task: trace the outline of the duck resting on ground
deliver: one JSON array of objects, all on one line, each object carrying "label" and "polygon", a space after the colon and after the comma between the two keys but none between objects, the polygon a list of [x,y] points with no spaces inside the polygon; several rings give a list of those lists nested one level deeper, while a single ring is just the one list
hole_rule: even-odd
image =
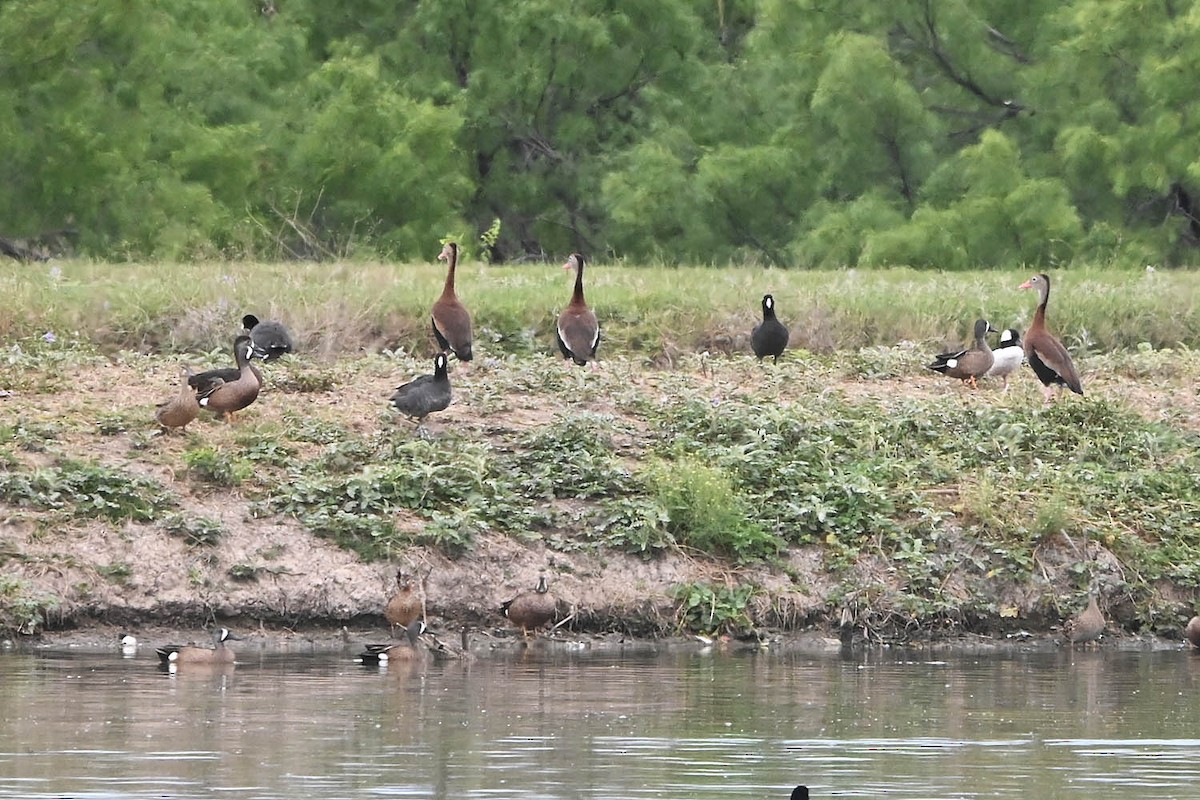
[{"label": "duck resting on ground", "polygon": [[434,374],[420,376],[398,387],[389,402],[398,411],[416,423],[419,430],[430,413],[447,409],[452,397],[451,387],[448,377],[448,361],[445,353],[438,353],[434,360]]},{"label": "duck resting on ground", "polygon": [[933,363],[929,364],[928,368],[953,378],[959,378],[964,384],[968,384],[973,388],[977,388],[977,379],[987,373],[994,363],[994,356],[986,340],[986,334],[995,331],[985,319],[978,319],[974,326],[974,345],[970,348],[954,352],[939,354]]},{"label": "duck resting on ground", "polygon": [[997,377],[1002,378],[1004,391],[1008,391],[1008,377],[1021,366],[1025,358],[1019,331],[1009,328],[1001,332],[999,346],[993,350],[993,366],[985,373],[984,377]]},{"label": "duck resting on ground", "polygon": [[789,342],[789,332],[786,326],[777,319],[775,311],[775,302],[772,294],[765,294],[761,302],[763,318],[761,323],[754,328],[751,335],[751,344],[753,352],[760,361],[767,356],[772,356],[775,364]]},{"label": "duck resting on ground", "polygon": [[1080,378],[1069,353],[1061,341],[1047,329],[1045,320],[1050,290],[1050,277],[1045,274],[1036,274],[1018,288],[1025,289],[1037,289],[1040,300],[1032,322],[1024,340],[1024,352],[1034,372],[1043,385],[1044,398],[1047,403],[1053,398],[1056,387],[1066,387],[1076,394],[1083,395]]},{"label": "duck resting on ground", "polygon": [[583,278],[585,259],[583,255],[577,252],[571,255],[562,267],[575,270],[575,280],[572,296],[568,305],[559,315],[556,332],[558,345],[563,356],[581,366],[594,362],[601,337],[600,327],[596,315],[588,306],[584,298]]},{"label": "duck resting on ground", "polygon": [[457,296],[455,288],[456,268],[459,252],[457,242],[447,242],[437,259],[447,261],[448,265],[447,274],[442,294],[434,303],[431,310],[432,331],[442,352],[452,352],[461,362],[469,362],[473,359],[472,346],[472,323],[470,314]]},{"label": "duck resting on ground", "polygon": [[288,329],[280,322],[268,320],[260,321],[255,315],[247,314],[242,319],[243,326],[252,339],[254,354],[266,361],[272,361],[286,354],[293,352],[293,343]]}]

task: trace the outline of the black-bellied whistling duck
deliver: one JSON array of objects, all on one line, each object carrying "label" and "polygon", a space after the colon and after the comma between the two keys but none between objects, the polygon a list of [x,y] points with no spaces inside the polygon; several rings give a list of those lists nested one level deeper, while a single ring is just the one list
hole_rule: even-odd
[{"label": "black-bellied whistling duck", "polygon": [[1185,638],[1190,642],[1193,647],[1200,648],[1200,616],[1193,616],[1187,624],[1184,630]]},{"label": "black-bellied whistling duck", "polygon": [[1050,278],[1045,274],[1036,274],[1018,288],[1037,289],[1040,300],[1030,327],[1025,336],[1024,351],[1033,370],[1043,385],[1045,398],[1048,402],[1053,395],[1053,386],[1064,386],[1078,394],[1083,395],[1081,382],[1070,355],[1059,339],[1046,329],[1045,318],[1050,289]]},{"label": "black-bellied whistling duck", "polygon": [[277,321],[260,321],[254,314],[246,314],[242,320],[243,326],[251,337],[254,349],[254,354],[266,361],[271,361],[293,351],[293,343],[289,332],[283,324]]},{"label": "black-bellied whistling duck", "polygon": [[1009,328],[1001,332],[999,346],[993,350],[994,361],[992,367],[985,373],[984,377],[1002,377],[1005,392],[1008,388],[1008,377],[1021,366],[1025,357],[1019,331]]},{"label": "black-bellied whistling duck", "polygon": [[545,575],[541,575],[534,591],[522,593],[501,605],[501,613],[512,623],[521,629],[524,637],[528,638],[530,629],[536,630],[551,620],[555,615],[557,603],[555,599],[548,591],[548,581]]},{"label": "black-bellied whistling duck", "polygon": [[789,342],[789,332],[786,326],[777,319],[775,311],[775,302],[772,294],[765,294],[762,299],[763,321],[752,330],[751,341],[752,350],[760,361],[765,357],[772,356],[775,364]]},{"label": "black-bellied whistling duck", "polygon": [[225,628],[220,628],[213,631],[214,648],[208,648],[191,645],[167,645],[156,649],[160,662],[164,666],[179,664],[209,664],[220,665],[235,663],[235,652],[226,646],[226,641],[241,639]]},{"label": "black-bellied whistling duck", "polygon": [[570,302],[560,315],[557,324],[557,343],[564,357],[581,366],[586,365],[595,358],[601,337],[599,325],[596,315],[587,305],[584,298],[583,277],[585,262],[584,255],[573,252],[564,265],[564,269],[574,269],[576,274],[572,297]]},{"label": "black-bellied whistling duck", "polygon": [[1068,640],[1072,643],[1089,642],[1099,639],[1107,622],[1098,606],[1096,596],[1093,592],[1089,597],[1089,602],[1087,607],[1064,625],[1064,631]]},{"label": "black-bellied whistling duck", "polygon": [[179,390],[175,397],[158,405],[155,414],[156,420],[168,433],[176,428],[186,430],[186,425],[195,420],[199,413],[200,407],[196,391],[189,383],[190,371],[183,369]]},{"label": "black-bellied whistling duck", "polygon": [[438,353],[434,360],[435,371],[433,375],[423,375],[398,387],[390,400],[392,406],[407,417],[417,422],[417,427],[420,428],[428,414],[446,409],[450,403],[452,395],[447,368],[448,362],[445,353]]},{"label": "black-bellied whistling duck", "polygon": [[434,303],[431,310],[432,329],[439,346],[443,352],[451,352],[462,362],[472,361],[472,324],[470,314],[457,297],[455,290],[456,267],[459,253],[458,245],[454,242],[447,242],[437,258],[448,262],[447,274],[442,294]]},{"label": "black-bellied whistling duck", "polygon": [[253,347],[251,337],[245,333],[235,338],[234,353],[237,364],[236,371],[227,369],[213,370],[190,376],[187,382],[197,390],[200,406],[225,416],[232,422],[234,413],[248,407],[257,399],[262,383],[261,373],[250,363]]},{"label": "black-bellied whistling duck", "polygon": [[994,365],[994,356],[986,340],[986,334],[995,331],[985,319],[978,319],[974,326],[974,344],[971,348],[949,353],[939,354],[927,368],[970,384],[973,388],[977,388],[977,379],[985,374]]}]

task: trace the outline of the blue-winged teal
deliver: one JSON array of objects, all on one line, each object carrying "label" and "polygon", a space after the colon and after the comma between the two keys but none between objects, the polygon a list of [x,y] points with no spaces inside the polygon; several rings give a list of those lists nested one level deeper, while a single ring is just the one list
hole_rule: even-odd
[{"label": "blue-winged teal", "polygon": [[181,664],[232,664],[236,661],[234,652],[225,645],[228,640],[237,640],[241,638],[225,628],[219,628],[213,631],[214,648],[210,648],[188,645],[167,645],[156,650],[162,665]]},{"label": "blue-winged teal", "polygon": [[1040,301],[1024,341],[1024,352],[1034,372],[1043,385],[1045,398],[1048,402],[1053,395],[1055,386],[1064,386],[1078,394],[1083,394],[1080,378],[1069,353],[1058,338],[1046,328],[1045,318],[1050,290],[1050,278],[1045,274],[1036,274],[1018,288],[1025,289],[1032,288],[1038,290]]},{"label": "blue-winged teal", "polygon": [[568,305],[560,314],[557,325],[557,342],[563,356],[582,366],[595,359],[601,336],[600,328],[596,315],[587,305],[584,297],[583,278],[585,259],[581,253],[573,253],[564,265],[564,269],[574,269],[576,274],[572,297]]},{"label": "blue-winged teal", "polygon": [[413,621],[405,628],[406,638],[404,642],[387,644],[371,644],[365,645],[365,650],[357,656],[356,660],[366,664],[381,664],[397,660],[411,660],[421,655],[418,645],[419,636],[426,630],[425,623],[418,619]]},{"label": "blue-winged teal", "polygon": [[987,373],[994,363],[994,357],[986,338],[986,334],[995,331],[986,320],[978,319],[974,326],[974,345],[970,348],[954,352],[938,354],[933,363],[929,364],[928,368],[953,378],[957,378],[975,388],[977,387],[977,379]]},{"label": "blue-winged teal", "polygon": [[447,242],[437,259],[448,261],[447,275],[442,293],[432,306],[431,315],[433,333],[442,352],[452,352],[460,361],[467,362],[472,361],[472,324],[470,314],[458,298],[455,291],[456,268],[459,252],[458,245],[454,242]]},{"label": "blue-winged teal", "polygon": [[254,350],[250,336],[243,334],[235,338],[234,353],[237,364],[236,373],[228,369],[213,370],[193,375],[189,378],[189,384],[196,388],[201,406],[233,420],[234,413],[248,407],[257,399],[262,383],[261,373],[250,362]]},{"label": "blue-winged teal", "polygon": [[446,409],[450,403],[452,395],[447,368],[447,356],[443,353],[438,353],[435,357],[434,364],[435,370],[433,375],[423,375],[397,388],[390,400],[392,406],[411,420],[415,420],[419,429],[428,414]]},{"label": "blue-winged teal", "polygon": [[789,342],[789,332],[786,326],[777,319],[775,309],[775,302],[772,294],[765,294],[762,299],[762,322],[752,330],[751,339],[752,350],[760,361],[770,355],[776,363]]},{"label": "blue-winged teal", "polygon": [[1088,607],[1064,624],[1064,631],[1067,638],[1071,643],[1082,643],[1091,642],[1099,639],[1104,630],[1106,621],[1098,605],[1096,596],[1093,592],[1089,597]]},{"label": "blue-winged teal", "polygon": [[1200,616],[1193,616],[1186,625],[1184,632],[1186,638],[1195,648],[1200,648]]},{"label": "blue-winged teal", "polygon": [[1004,390],[1007,391],[1009,376],[1015,372],[1024,362],[1024,352],[1019,331],[1010,328],[1002,331],[999,340],[999,346],[993,350],[993,366],[985,373],[984,377],[1000,377],[1003,381]]},{"label": "blue-winged teal", "polygon": [[394,638],[396,626],[406,630],[420,617],[422,608],[420,598],[414,590],[413,582],[410,576],[403,570],[398,570],[396,574],[397,591],[389,600],[384,609],[384,615],[391,628],[391,633]]},{"label": "blue-winged teal", "polygon": [[190,371],[185,368],[182,373],[179,390],[175,397],[158,405],[155,414],[156,421],[168,432],[178,428],[186,431],[186,425],[195,420],[199,413],[200,407],[196,391],[189,383]]},{"label": "blue-winged teal", "polygon": [[545,575],[541,575],[534,591],[522,593],[502,604],[500,611],[514,625],[521,628],[523,635],[528,638],[530,629],[535,630],[552,620],[556,612],[556,600],[548,591],[548,581]]},{"label": "blue-winged teal", "polygon": [[243,326],[251,337],[254,354],[266,361],[271,361],[293,351],[293,343],[288,329],[280,322],[271,320],[261,321],[253,314],[246,314],[242,320]]}]

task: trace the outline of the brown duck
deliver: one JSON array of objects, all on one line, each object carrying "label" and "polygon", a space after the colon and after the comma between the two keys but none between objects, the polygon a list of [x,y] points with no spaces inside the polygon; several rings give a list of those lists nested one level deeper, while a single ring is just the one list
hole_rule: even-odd
[{"label": "brown duck", "polygon": [[501,605],[500,611],[514,625],[521,628],[524,637],[528,638],[530,629],[535,630],[553,619],[556,611],[556,600],[548,591],[548,581],[545,575],[541,575],[534,591],[522,593]]},{"label": "brown duck", "polygon": [[234,353],[237,365],[236,371],[227,369],[213,370],[191,376],[188,383],[197,389],[200,406],[225,416],[232,422],[234,413],[246,408],[256,400],[262,384],[261,374],[250,362],[253,351],[253,345],[250,335],[243,334],[235,338]]},{"label": "brown duck", "polygon": [[564,269],[574,269],[576,274],[573,292],[570,303],[560,314],[557,325],[557,343],[564,357],[572,360],[582,367],[595,359],[601,336],[598,320],[593,311],[587,306],[584,295],[583,280],[585,260],[581,253],[573,253],[564,265]]},{"label": "brown duck", "polygon": [[1091,642],[1099,639],[1105,628],[1106,622],[1104,617],[1098,606],[1095,593],[1089,595],[1089,601],[1087,607],[1064,625],[1064,631],[1067,638],[1071,643],[1082,643]]},{"label": "brown duck", "polygon": [[171,400],[158,404],[155,414],[155,419],[168,433],[175,429],[186,430],[186,426],[198,416],[200,408],[196,391],[189,383],[190,371],[185,368],[182,372],[183,377],[181,381],[178,394]]},{"label": "brown duck", "polygon": [[1018,288],[1037,289],[1040,299],[1033,320],[1024,340],[1024,352],[1032,368],[1043,386],[1045,400],[1049,401],[1053,396],[1055,387],[1065,387],[1079,395],[1083,394],[1080,378],[1069,353],[1060,340],[1047,329],[1045,319],[1050,289],[1050,280],[1047,274],[1036,274]]},{"label": "brown duck", "polygon": [[472,361],[472,324],[470,314],[457,297],[455,289],[456,268],[459,252],[458,245],[454,242],[447,242],[437,259],[447,261],[448,267],[447,274],[442,294],[432,306],[431,315],[433,333],[442,352],[451,352],[462,362]]},{"label": "brown duck", "polygon": [[178,664],[232,664],[236,661],[234,652],[225,645],[227,641],[241,639],[226,628],[219,628],[213,631],[214,648],[210,648],[188,645],[167,645],[156,649],[162,666]]},{"label": "brown duck", "polygon": [[395,637],[395,630],[398,626],[406,631],[419,619],[421,613],[421,600],[414,590],[413,582],[406,572],[399,570],[396,575],[398,589],[385,606],[384,613],[385,618],[391,627],[392,636]]},{"label": "brown duck", "polygon": [[974,324],[974,347],[954,352],[938,354],[933,363],[929,364],[928,368],[953,378],[957,378],[973,388],[977,388],[977,380],[988,372],[994,364],[994,356],[986,339],[987,334],[994,331],[987,320],[979,319]]},{"label": "brown duck", "polygon": [[1200,648],[1200,616],[1193,616],[1187,624],[1184,630],[1185,638],[1190,642],[1193,647]]}]

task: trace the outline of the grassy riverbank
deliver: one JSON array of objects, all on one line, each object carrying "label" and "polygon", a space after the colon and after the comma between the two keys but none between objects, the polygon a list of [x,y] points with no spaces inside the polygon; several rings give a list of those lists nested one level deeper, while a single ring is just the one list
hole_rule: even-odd
[{"label": "grassy riverbank", "polygon": [[[973,307],[953,309],[940,275],[758,272],[745,284],[729,271],[595,269],[591,303],[608,308],[601,370],[577,370],[546,354],[545,332],[515,298],[553,310],[569,279],[555,268],[483,268],[460,284],[480,326],[507,313],[523,340],[481,338],[479,361],[453,369],[455,404],[430,421],[431,438],[419,438],[385,408],[393,386],[427,369],[424,309],[441,280],[433,268],[276,266],[150,268],[68,264],[56,278],[41,266],[8,267],[3,319],[11,335],[0,372],[0,483],[0,623],[11,629],[116,621],[243,618],[290,626],[378,615],[391,586],[392,562],[421,570],[431,619],[498,626],[497,605],[547,572],[572,627],[653,635],[684,631],[794,629],[815,624],[898,641],[964,631],[1046,631],[1079,608],[1089,587],[1099,588],[1114,629],[1172,634],[1191,612],[1200,582],[1200,404],[1194,390],[1200,358],[1184,347],[1098,351],[1095,320],[1112,311],[1108,338],[1141,342],[1132,320],[1161,311],[1182,326],[1194,289],[1187,275],[1066,275],[1054,300],[1053,323],[1079,318],[1076,348],[1087,394],[1044,408],[1032,374],[1025,370],[1006,394],[994,384],[973,392],[922,368],[933,351],[979,313],[998,319],[983,298],[1003,297],[1001,326],[1027,320],[1033,298],[1012,288],[1027,276],[980,275]],[[268,368],[264,393],[236,426],[201,418],[186,434],[155,436],[152,404],[171,396],[180,364],[225,363],[224,346],[251,295],[249,284],[271,275],[268,312],[291,322],[307,351]],[[828,347],[792,351],[777,367],[701,345],[720,341],[740,350],[766,280],[778,296],[829,302]],[[674,346],[650,345],[652,325],[688,315]],[[175,280],[196,294],[195,318],[164,288]],[[415,276],[413,290],[380,292],[397,270]],[[513,295],[502,302],[482,285],[513,280]],[[687,304],[662,282],[683,277],[677,285],[700,289]],[[370,346],[372,341],[419,352],[419,359]],[[886,310],[882,329],[862,318]],[[190,341],[200,353],[165,352]],[[616,315],[618,287],[631,304]],[[228,297],[218,288],[233,271]]]}]

